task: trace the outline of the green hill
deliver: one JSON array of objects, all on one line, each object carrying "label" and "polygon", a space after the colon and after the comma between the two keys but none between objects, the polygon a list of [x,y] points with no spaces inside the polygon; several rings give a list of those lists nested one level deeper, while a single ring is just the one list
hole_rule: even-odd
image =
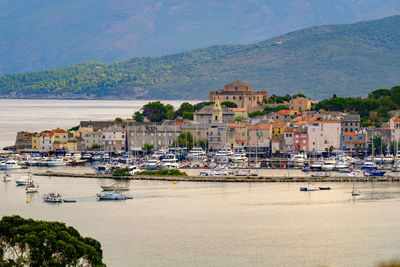
[{"label": "green hill", "polygon": [[4,75],[0,76],[0,96],[7,97],[95,98],[113,98],[168,99],[203,99],[208,97],[208,91],[222,88],[224,84],[236,79],[240,79],[253,85],[254,89],[267,90],[275,94],[291,94],[300,92],[315,98],[329,97],[334,93],[340,96],[349,96],[364,95],[376,88],[389,88],[400,83],[400,16],[393,16],[384,19],[343,25],[320,26],[297,31],[251,45],[231,45],[215,46],[172,55],[152,57],[137,57],[130,60],[108,65],[94,62],[90,62],[52,70],[27,73]]}]

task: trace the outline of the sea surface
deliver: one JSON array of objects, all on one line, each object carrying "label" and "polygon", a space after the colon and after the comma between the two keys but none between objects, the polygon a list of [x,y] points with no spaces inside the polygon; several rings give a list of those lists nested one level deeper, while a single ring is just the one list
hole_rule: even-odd
[{"label": "sea surface", "polygon": [[[97,201],[95,196],[100,190],[100,186],[113,181],[105,179],[42,177],[37,176],[33,178],[40,184],[40,193],[27,194],[23,187],[17,187],[14,181],[0,183],[0,215],[19,215],[35,219],[61,221],[76,228],[82,235],[92,237],[101,242],[105,263],[109,266],[372,266],[381,261],[400,257],[400,183],[357,183],[356,187],[362,192],[359,197],[351,197],[352,183],[329,183],[332,191],[299,192],[300,183],[230,183],[186,182],[128,181],[130,189],[127,194],[133,196],[133,200],[119,201]],[[45,204],[39,195],[52,191],[62,193],[65,198],[76,199],[76,203]],[[92,168],[88,167],[62,167],[54,170],[77,172],[90,172]],[[25,170],[15,170],[10,172],[14,180],[24,174]],[[46,168],[32,167],[31,172],[45,172]],[[273,173],[283,170],[268,170]],[[26,205],[26,199],[30,199],[30,203]]]},{"label": "sea surface", "polygon": [[[135,111],[139,110],[141,107],[149,102],[148,100],[142,101],[132,100],[130,101],[124,100],[50,100],[17,99],[0,99],[0,151],[6,146],[14,145],[17,131],[24,131],[39,132],[41,131],[54,129],[58,127],[66,129],[79,125],[79,122],[85,120],[112,120],[118,117],[125,118],[131,118]],[[176,109],[183,101],[161,101],[164,103],[172,104]],[[200,101],[186,101],[192,103],[196,103]]]}]

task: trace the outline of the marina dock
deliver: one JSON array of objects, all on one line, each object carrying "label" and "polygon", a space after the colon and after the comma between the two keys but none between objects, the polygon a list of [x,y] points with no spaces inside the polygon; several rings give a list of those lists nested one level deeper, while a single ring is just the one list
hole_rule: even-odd
[{"label": "marina dock", "polygon": [[250,176],[153,176],[149,175],[115,176],[108,174],[77,173],[45,171],[47,172],[33,174],[37,176],[66,177],[79,178],[111,179],[128,180],[140,180],[163,181],[174,181],[197,182],[236,182],[240,183],[247,182],[318,182],[388,182],[400,182],[400,176],[367,177],[340,177],[336,176],[324,177],[316,177],[304,176],[296,177]]}]

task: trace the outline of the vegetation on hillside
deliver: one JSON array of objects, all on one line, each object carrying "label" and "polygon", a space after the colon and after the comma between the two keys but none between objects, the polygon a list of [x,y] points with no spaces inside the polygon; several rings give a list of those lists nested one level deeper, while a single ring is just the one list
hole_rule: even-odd
[{"label": "vegetation on hillside", "polygon": [[221,88],[224,84],[239,78],[253,85],[255,89],[269,90],[276,94],[284,94],[288,92],[301,92],[318,99],[330,96],[333,92],[340,96],[365,95],[373,88],[392,86],[399,83],[400,71],[400,15],[383,19],[352,24],[314,27],[289,33],[269,40],[249,45],[222,45],[165,56],[147,57],[137,57],[130,60],[108,65],[96,62],[89,62],[68,67],[30,73],[9,74],[0,76],[0,97],[46,97],[69,98],[107,98],[205,99],[209,90]]},{"label": "vegetation on hillside", "polygon": [[56,222],[38,221],[30,219],[25,219],[18,216],[4,216],[0,222],[0,266],[106,266],[102,261],[102,252],[100,243],[94,239],[87,237],[82,237],[77,230],[72,227],[67,227],[64,223]]}]

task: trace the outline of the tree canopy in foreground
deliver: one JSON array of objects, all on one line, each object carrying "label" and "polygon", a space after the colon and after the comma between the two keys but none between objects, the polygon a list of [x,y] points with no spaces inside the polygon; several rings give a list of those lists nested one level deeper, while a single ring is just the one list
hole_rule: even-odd
[{"label": "tree canopy in foreground", "polygon": [[102,261],[102,252],[100,243],[94,239],[87,237],[82,237],[77,230],[72,227],[67,227],[64,223],[56,222],[39,221],[31,219],[25,219],[19,216],[4,216],[0,222],[0,266],[106,266]]}]

